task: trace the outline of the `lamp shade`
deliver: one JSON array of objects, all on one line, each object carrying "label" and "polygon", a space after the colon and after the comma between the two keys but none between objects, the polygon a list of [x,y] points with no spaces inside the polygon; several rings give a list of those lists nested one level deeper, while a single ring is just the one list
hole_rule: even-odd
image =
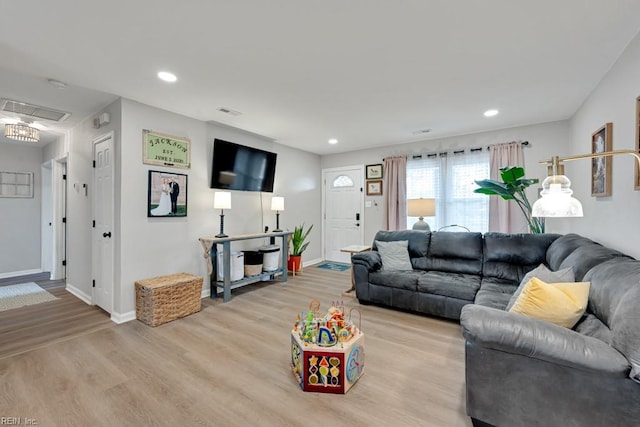
[{"label": "lamp shade", "polygon": [[542,185],[541,198],[536,201],[532,207],[532,217],[583,217],[583,211],[581,203],[576,199],[571,196],[573,192],[570,188],[571,182],[565,175],[554,175],[546,177]]},{"label": "lamp shade", "polygon": [[429,217],[435,215],[435,198],[419,198],[417,199],[409,199],[407,204],[408,208],[408,217]]},{"label": "lamp shade", "polygon": [[274,211],[284,211],[284,197],[278,196],[274,196],[271,200],[271,210]]},{"label": "lamp shade", "polygon": [[222,191],[223,192],[215,192],[214,195],[214,209],[231,209],[231,193]]}]

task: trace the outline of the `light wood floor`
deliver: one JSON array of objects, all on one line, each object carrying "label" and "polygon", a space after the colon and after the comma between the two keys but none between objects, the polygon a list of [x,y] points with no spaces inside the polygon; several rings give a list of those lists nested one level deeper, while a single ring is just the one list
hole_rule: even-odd
[{"label": "light wood floor", "polygon": [[[191,316],[153,328],[135,320],[121,325],[112,324],[105,313],[76,299],[55,283],[49,288],[60,300],[0,313],[0,417],[18,417],[35,419],[39,426],[194,426],[471,426],[464,410],[464,343],[458,323],[372,306],[360,306],[355,299],[341,297],[341,292],[350,286],[349,273],[308,267],[284,286],[280,283],[261,283],[232,291],[232,301],[223,305],[220,299],[203,299],[203,310]],[[344,300],[347,307],[361,307],[365,336],[366,372],[345,396],[302,392],[290,371],[290,331],[296,316],[314,298],[321,302],[324,310],[333,300]]]}]

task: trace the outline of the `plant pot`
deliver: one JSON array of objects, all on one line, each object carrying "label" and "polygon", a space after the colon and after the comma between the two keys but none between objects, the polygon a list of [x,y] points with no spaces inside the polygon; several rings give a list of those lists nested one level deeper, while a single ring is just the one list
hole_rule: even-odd
[{"label": "plant pot", "polygon": [[297,272],[301,271],[301,257],[299,254],[298,256],[290,255],[288,259],[287,266],[289,271]]}]

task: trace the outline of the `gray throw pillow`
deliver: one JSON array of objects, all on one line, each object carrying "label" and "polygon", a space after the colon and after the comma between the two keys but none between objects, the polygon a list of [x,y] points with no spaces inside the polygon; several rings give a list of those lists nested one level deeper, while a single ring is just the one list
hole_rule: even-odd
[{"label": "gray throw pillow", "polygon": [[547,283],[560,283],[575,282],[575,277],[573,269],[571,267],[556,271],[549,270],[544,264],[540,264],[539,266],[527,273],[523,278],[520,284],[511,298],[505,310],[509,311],[522,291],[525,285],[534,277],[535,277]]},{"label": "gray throw pillow", "polygon": [[390,271],[397,270],[412,270],[413,268],[409,257],[408,248],[408,240],[383,242],[376,240],[375,242],[377,250],[381,257],[382,265],[382,270]]}]

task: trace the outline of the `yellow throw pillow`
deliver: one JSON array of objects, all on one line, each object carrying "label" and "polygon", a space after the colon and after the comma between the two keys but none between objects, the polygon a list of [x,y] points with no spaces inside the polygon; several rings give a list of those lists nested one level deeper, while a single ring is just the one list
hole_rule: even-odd
[{"label": "yellow throw pillow", "polygon": [[581,317],[586,309],[589,292],[590,282],[554,283],[550,284],[534,277],[527,283],[509,311],[569,328],[573,327]]}]

